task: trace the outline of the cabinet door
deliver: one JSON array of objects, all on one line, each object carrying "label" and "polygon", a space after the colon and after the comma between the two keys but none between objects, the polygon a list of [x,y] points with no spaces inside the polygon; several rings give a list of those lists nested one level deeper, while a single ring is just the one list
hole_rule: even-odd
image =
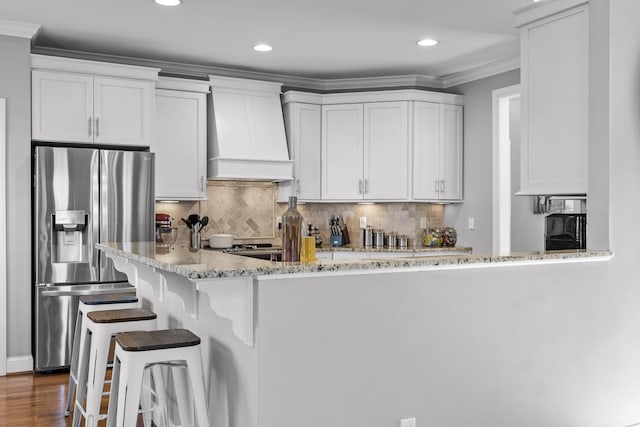
[{"label": "cabinet door", "polygon": [[110,144],[133,145],[149,145],[151,141],[153,110],[153,83],[143,81],[101,77],[94,77],[94,88],[95,142]]},{"label": "cabinet door", "polygon": [[587,192],[588,104],[588,6],[581,6],[529,24],[521,29],[522,75],[522,85],[521,194],[582,194]]},{"label": "cabinet door", "polygon": [[296,103],[292,106],[293,119],[290,142],[291,146],[291,157],[294,161],[294,190],[300,200],[321,200],[321,108],[319,105]]},{"label": "cabinet door", "polygon": [[440,108],[440,179],[441,183],[440,188],[440,198],[450,200],[462,200],[463,195],[462,190],[463,154],[463,133],[462,106],[442,104]]},{"label": "cabinet door", "polygon": [[435,103],[415,101],[413,107],[413,200],[435,200],[439,198],[440,188],[440,140],[440,105]]},{"label": "cabinet door", "polygon": [[408,198],[408,131],[407,102],[364,103],[364,198],[375,200],[403,200]]},{"label": "cabinet door", "polygon": [[93,113],[93,76],[78,74],[33,70],[32,75],[32,139],[47,141],[93,143],[93,131],[92,127]]},{"label": "cabinet door", "polygon": [[206,94],[158,89],[156,93],[155,102],[156,119],[155,124],[155,136],[150,147],[155,154],[156,192],[156,199],[187,200],[206,199],[206,189],[205,172],[207,155],[206,150]]},{"label": "cabinet door", "polygon": [[363,171],[363,104],[345,104],[341,105],[322,105],[322,199],[347,200],[362,199],[364,190]]}]

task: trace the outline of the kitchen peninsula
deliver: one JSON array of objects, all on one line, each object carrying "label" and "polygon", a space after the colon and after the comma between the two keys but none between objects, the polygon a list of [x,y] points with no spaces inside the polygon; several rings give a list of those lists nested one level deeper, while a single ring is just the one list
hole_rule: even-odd
[{"label": "kitchen peninsula", "polygon": [[[399,418],[417,415],[405,412],[407,408],[436,406],[442,388],[455,386],[468,371],[468,366],[458,366],[464,356],[473,369],[482,356],[477,348],[496,343],[473,340],[473,331],[505,309],[499,303],[506,297],[493,289],[492,276],[527,275],[535,270],[542,281],[566,268],[567,263],[584,262],[583,273],[588,275],[593,261],[605,261],[613,258],[610,251],[587,251],[544,253],[525,253],[502,256],[468,254],[430,257],[327,261],[304,264],[282,264],[212,251],[177,248],[161,254],[153,243],[114,243],[97,245],[134,284],[145,303],[157,313],[160,327],[182,327],[190,329],[202,338],[205,382],[209,395],[209,414],[215,427],[299,426],[396,425]],[[517,278],[510,289],[503,286],[502,293],[520,292]],[[483,308],[478,318],[467,307]],[[557,264],[542,270],[534,264]],[[485,306],[495,303],[500,307],[492,312]]]}]

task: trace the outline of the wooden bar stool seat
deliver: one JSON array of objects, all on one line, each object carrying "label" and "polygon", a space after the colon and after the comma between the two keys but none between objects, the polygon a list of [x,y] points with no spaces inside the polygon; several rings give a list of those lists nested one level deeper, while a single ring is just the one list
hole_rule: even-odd
[{"label": "wooden bar stool seat", "polygon": [[73,426],[78,427],[80,423],[80,417],[84,416],[86,420],[85,426],[96,426],[99,420],[106,418],[106,414],[100,414],[100,405],[104,389],[109,350],[112,337],[124,332],[144,330],[153,330],[157,328],[156,314],[149,310],[141,308],[128,308],[124,309],[94,311],[87,313],[86,330],[83,343],[83,357],[79,361],[77,388],[74,409]]},{"label": "wooden bar stool seat", "polygon": [[[185,328],[174,330],[155,330],[146,332],[136,331],[123,333],[116,335],[116,346],[112,376],[112,390],[110,395],[107,420],[107,427],[125,427],[135,425],[139,403],[144,370],[147,366],[162,365],[173,367],[186,368],[188,377],[175,382],[180,421],[181,425],[209,427],[206,399],[205,395],[200,343],[200,338]],[[192,405],[188,399],[188,389],[184,386],[188,381],[191,385]],[[194,411],[196,423],[192,422]],[[163,400],[167,400],[166,395]]]},{"label": "wooden bar stool seat", "polygon": [[86,316],[89,312],[107,310],[133,308],[138,307],[139,302],[134,290],[127,292],[90,295],[80,297],[77,313],[72,344],[71,359],[69,377],[68,393],[65,411],[65,416],[69,415],[73,404],[78,375],[78,361],[82,359],[81,351],[84,345],[84,338],[86,331]]}]

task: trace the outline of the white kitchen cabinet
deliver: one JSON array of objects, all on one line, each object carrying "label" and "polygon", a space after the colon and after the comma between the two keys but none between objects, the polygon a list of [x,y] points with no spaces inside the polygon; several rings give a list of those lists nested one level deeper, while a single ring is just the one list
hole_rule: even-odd
[{"label": "white kitchen cabinet", "polygon": [[462,106],[415,101],[413,107],[413,200],[438,200],[457,201],[462,200],[462,173],[463,135]]},{"label": "white kitchen cabinet", "polygon": [[408,102],[380,102],[364,104],[364,181],[363,198],[373,200],[404,200],[408,198],[409,177],[408,156],[409,141],[408,136]]},{"label": "white kitchen cabinet", "polygon": [[342,104],[338,105],[322,105],[322,198],[336,200],[353,200],[362,199],[364,190],[363,173],[363,154],[364,150],[363,131],[363,104]]},{"label": "white kitchen cabinet", "polygon": [[583,194],[587,192],[588,164],[588,6],[586,1],[567,0],[563,2],[553,2],[543,7],[529,8],[517,15],[521,33],[521,186],[518,194],[528,195],[535,194]]},{"label": "white kitchen cabinet", "polygon": [[[207,150],[206,128],[208,83],[192,82],[181,79],[161,78],[157,86],[164,89],[156,89],[155,104],[156,117],[155,128],[155,137],[150,146],[151,151],[155,153],[156,185],[156,200],[203,200],[207,198],[206,170]],[[191,82],[194,91],[176,90]]]},{"label": "white kitchen cabinet", "polygon": [[45,55],[32,55],[32,139],[44,141],[146,146],[150,145],[153,119],[153,90],[159,69],[44,56]]},{"label": "white kitchen cabinet", "polygon": [[286,202],[289,195],[296,195],[300,201],[316,201],[321,199],[321,118],[322,114],[320,105],[294,102],[284,104],[285,127],[286,131],[290,158],[294,161],[294,179],[279,183],[278,198],[279,202]]},{"label": "white kitchen cabinet", "polygon": [[322,160],[323,172],[323,199],[347,200],[402,200],[408,198],[408,133],[407,102],[380,102],[376,103],[328,105],[323,106]]}]

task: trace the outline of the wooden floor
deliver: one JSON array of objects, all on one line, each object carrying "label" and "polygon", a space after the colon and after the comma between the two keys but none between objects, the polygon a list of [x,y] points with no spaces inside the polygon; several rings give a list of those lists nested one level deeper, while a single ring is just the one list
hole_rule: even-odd
[{"label": "wooden floor", "polygon": [[[41,374],[26,373],[22,374],[11,374],[0,378],[0,427],[10,426],[15,427],[29,427],[33,426],[62,427],[71,426],[73,416],[65,417],[64,412],[66,400],[68,381],[68,373],[50,374]],[[106,412],[108,402],[106,398],[103,400],[101,412]],[[98,424],[102,426],[107,424],[103,421]],[[142,426],[141,417],[138,424]]]},{"label": "wooden floor", "polygon": [[29,374],[12,374],[0,378],[0,426],[39,426],[62,427],[71,426],[72,417],[64,417],[64,410],[68,378],[68,373],[58,374],[48,374],[44,375],[28,373]]}]

